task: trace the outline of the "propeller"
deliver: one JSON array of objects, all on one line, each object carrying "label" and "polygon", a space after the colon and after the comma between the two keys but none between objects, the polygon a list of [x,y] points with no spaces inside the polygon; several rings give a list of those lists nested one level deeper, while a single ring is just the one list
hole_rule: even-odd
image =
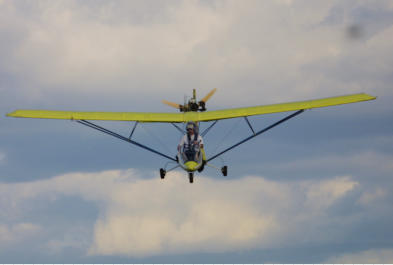
[{"label": "propeller", "polygon": [[201,101],[206,102],[212,97],[212,95],[216,92],[217,88],[216,88],[213,89],[200,101],[203,102]]},{"label": "propeller", "polygon": [[193,89],[193,96],[189,101],[187,104],[186,99],[184,105],[182,105],[165,100],[162,100],[163,103],[174,108],[178,109],[182,112],[193,111],[206,111],[206,103],[212,96],[216,91],[218,89],[214,88],[201,100],[197,103],[196,98],[196,91],[197,90]]},{"label": "propeller", "polygon": [[200,111],[206,111],[205,103],[210,99],[215,92],[216,92],[217,88],[212,89],[200,102],[199,100]]},{"label": "propeller", "polygon": [[162,104],[163,103],[170,106],[175,108],[180,109],[181,105],[176,103],[171,102],[164,100],[162,100]]},{"label": "propeller", "polygon": [[162,100],[163,103],[169,106],[179,109],[181,112],[184,108],[184,106],[179,104],[164,100]]}]

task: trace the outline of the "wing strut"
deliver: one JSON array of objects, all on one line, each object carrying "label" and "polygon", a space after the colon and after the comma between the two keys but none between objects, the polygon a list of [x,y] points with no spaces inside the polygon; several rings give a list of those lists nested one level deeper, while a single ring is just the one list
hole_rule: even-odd
[{"label": "wing strut", "polygon": [[288,116],[269,126],[264,129],[257,132],[241,141],[226,149],[208,159],[207,162],[208,162],[218,157],[228,151],[234,148],[263,133],[286,121],[298,115],[303,112],[304,112],[304,110],[300,110]]},{"label": "wing strut", "polygon": [[133,134],[138,124],[138,121],[136,121],[132,130],[129,137],[128,138],[130,141],[131,139]]},{"label": "wing strut", "polygon": [[217,119],[216,121],[213,122],[215,123],[213,123],[206,129],[201,133],[201,137],[202,135],[204,137],[207,133],[218,121]]},{"label": "wing strut", "polygon": [[252,126],[247,117],[246,115],[244,118],[245,119],[247,123],[254,135],[255,135],[255,132]]},{"label": "wing strut", "polygon": [[177,161],[173,158],[162,153],[144,145],[127,138],[118,134],[114,132],[97,125],[93,123],[89,122],[85,120],[77,120],[77,122],[86,126],[97,130],[107,134],[115,137],[122,140],[130,143],[137,146],[154,153],[159,155],[176,162]]},{"label": "wing strut", "polygon": [[183,134],[185,134],[185,131],[183,130],[174,123],[171,123],[173,126]]}]

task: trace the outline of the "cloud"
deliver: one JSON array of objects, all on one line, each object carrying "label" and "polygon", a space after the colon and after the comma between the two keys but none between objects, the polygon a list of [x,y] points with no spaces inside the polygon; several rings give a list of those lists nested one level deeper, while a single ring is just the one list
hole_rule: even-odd
[{"label": "cloud", "polygon": [[41,230],[42,232],[42,227],[38,225],[30,223],[18,223],[10,225],[8,225],[0,223],[0,246],[4,247],[10,244],[13,244],[20,243],[29,238],[31,238],[37,235]]},{"label": "cloud", "polygon": [[382,199],[386,198],[387,192],[385,189],[381,188],[376,188],[375,190],[364,192],[362,196],[360,197],[358,202],[363,205],[371,205],[380,200],[384,200]]},{"label": "cloud", "polygon": [[[350,177],[339,177],[325,181],[284,182],[272,181],[253,176],[238,179],[216,180],[200,176],[192,186],[183,173],[172,173],[163,181],[158,178],[144,178],[135,169],[126,171],[108,171],[93,173],[72,173],[45,180],[20,183],[0,184],[1,206],[6,220],[18,220],[27,215],[34,215],[36,205],[52,204],[66,196],[78,197],[95,204],[99,212],[95,224],[92,238],[82,240],[84,244],[76,243],[81,237],[71,236],[53,239],[49,233],[43,247],[47,250],[58,252],[67,247],[84,248],[89,255],[117,255],[133,257],[143,257],[164,254],[174,254],[200,252],[225,252],[233,250],[264,248],[273,248],[284,245],[293,245],[296,240],[300,242],[329,241],[333,235],[319,230],[337,222],[325,212],[357,187],[358,183]],[[321,236],[307,238],[303,236],[304,230],[311,234],[317,233]],[[8,238],[13,237],[9,229],[3,229]],[[30,231],[24,230],[19,233],[29,235]],[[42,227],[39,222],[32,227]],[[91,242],[88,247],[85,242]]]},{"label": "cloud", "polygon": [[4,162],[6,158],[6,154],[4,152],[0,151],[0,164]]},{"label": "cloud", "polygon": [[[152,2],[148,4],[122,2],[115,5],[110,2],[102,2],[98,4],[90,5],[81,4],[76,1],[60,2],[43,1],[42,4],[30,5],[29,16],[25,16],[21,22],[11,17],[21,17],[24,12],[18,4],[4,4],[4,12],[9,12],[4,20],[19,32],[22,36],[8,57],[11,63],[3,66],[13,72],[20,71],[26,74],[31,79],[44,85],[40,90],[31,91],[31,97],[42,97],[44,93],[50,93],[49,87],[61,89],[66,86],[68,90],[100,91],[105,92],[109,85],[113,91],[125,90],[124,84],[137,86],[141,84],[141,80],[149,78],[156,86],[152,89],[156,90],[159,84],[168,86],[168,76],[175,72],[186,63],[188,54],[201,42],[206,42],[221,23],[220,16],[209,8],[196,2],[182,2],[175,6],[166,2],[159,11],[154,11],[156,3]],[[140,16],[141,6],[147,9],[148,18]],[[125,19],[128,17],[140,17],[139,21]],[[119,12],[123,14],[120,19]],[[155,78],[150,78],[153,73]]]},{"label": "cloud", "polygon": [[[393,155],[372,151],[364,151],[348,155],[343,155],[337,154],[296,160],[284,163],[264,165],[267,168],[271,168],[275,170],[286,171],[296,171],[309,170],[314,171],[323,169],[327,171],[332,170],[353,168],[352,171],[357,170],[365,172],[370,172],[371,170],[374,174],[389,173],[393,171]],[[348,144],[349,140],[345,139]]]},{"label": "cloud", "polygon": [[[4,72],[28,81],[22,88],[24,93],[18,94],[36,101],[48,102],[49,97],[59,103],[64,99],[58,95],[78,96],[82,93],[106,98],[118,93],[131,97],[136,91],[142,96],[170,93],[175,94],[171,100],[181,100],[185,90],[195,87],[207,90],[217,86],[226,92],[215,99],[218,105],[227,105],[236,102],[238,106],[325,96],[363,91],[380,95],[389,93],[392,57],[388,56],[393,39],[391,21],[380,24],[371,19],[365,27],[373,28],[357,45],[349,44],[344,40],[343,35],[352,20],[363,20],[355,11],[359,10],[371,17],[391,12],[391,4],[387,1],[378,2],[378,10],[373,2],[352,2],[348,4],[332,1],[311,3],[300,1],[274,1],[270,2],[250,1],[243,3],[232,1],[219,2],[189,1],[162,1],[158,8],[156,2],[130,2],[124,1],[95,3],[74,1],[43,1],[26,5],[8,1],[2,3],[1,25],[0,32],[7,41],[2,44],[1,54],[4,62],[0,65]],[[243,97],[247,93],[253,97]]]},{"label": "cloud", "polygon": [[393,263],[393,249],[386,248],[388,249],[375,249],[358,252],[345,254],[330,259],[325,263],[341,263],[345,264],[346,263],[350,263],[355,264],[353,263],[372,264],[389,264]]}]

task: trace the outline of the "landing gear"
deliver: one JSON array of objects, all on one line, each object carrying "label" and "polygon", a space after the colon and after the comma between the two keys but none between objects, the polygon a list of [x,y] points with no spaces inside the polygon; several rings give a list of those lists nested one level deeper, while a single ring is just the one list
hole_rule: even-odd
[{"label": "landing gear", "polygon": [[193,183],[194,175],[194,174],[190,172],[189,175],[189,182],[192,183]]},{"label": "landing gear", "polygon": [[160,168],[160,175],[161,179],[164,179],[166,174],[166,170],[165,170],[162,168]]},{"label": "landing gear", "polygon": [[203,171],[204,169],[205,164],[206,166],[206,161],[204,160],[203,159],[202,164],[201,166],[198,170],[199,173]]},{"label": "landing gear", "polygon": [[223,175],[223,176],[227,176],[227,166],[223,166],[221,169],[221,171]]}]

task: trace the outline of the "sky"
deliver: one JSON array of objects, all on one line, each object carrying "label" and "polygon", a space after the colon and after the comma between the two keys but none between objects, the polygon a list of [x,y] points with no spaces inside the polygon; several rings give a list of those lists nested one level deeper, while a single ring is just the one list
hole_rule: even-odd
[{"label": "sky", "polygon": [[[266,1],[151,1],[44,1],[0,0],[0,263],[393,263],[393,106],[393,1],[294,1],[288,0]],[[224,177],[216,169],[208,167],[189,184],[185,171],[170,171],[164,180],[159,179],[159,169],[168,162],[163,158],[71,121],[8,118],[5,114],[18,109],[49,109],[56,110],[170,112],[175,110],[161,103],[162,99],[182,103],[194,87],[200,99],[213,88],[219,88],[207,105],[208,110],[270,104],[363,92],[377,96],[377,100],[333,107],[309,110],[213,161],[214,166],[228,165],[228,176]],[[243,118],[219,122],[204,138],[208,157],[251,134],[250,130]],[[141,124],[132,137],[173,157],[181,134],[170,124]],[[261,129],[290,114],[280,113],[250,117],[254,129]],[[100,122],[99,124],[127,136],[133,128],[133,122]]]}]

